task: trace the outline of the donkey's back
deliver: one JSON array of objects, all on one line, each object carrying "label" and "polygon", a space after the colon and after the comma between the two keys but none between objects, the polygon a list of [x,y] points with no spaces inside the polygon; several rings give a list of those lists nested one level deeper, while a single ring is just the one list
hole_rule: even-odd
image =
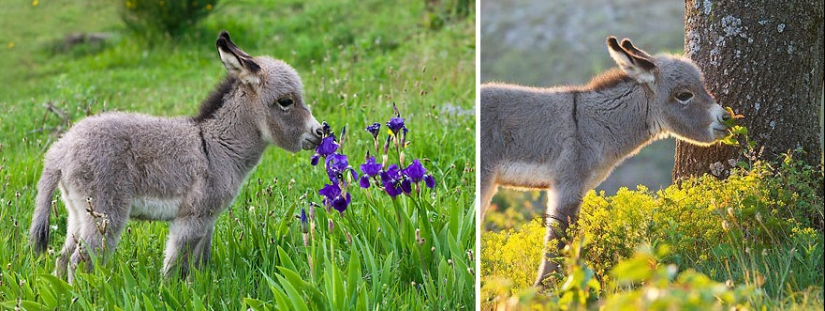
[{"label": "donkey's back", "polygon": [[[575,129],[572,119],[559,116],[572,116],[574,108],[572,98],[569,93],[564,93],[568,88],[540,88],[494,83],[482,85],[480,89],[481,105],[481,138],[490,140],[481,144],[487,146],[499,145],[509,147],[499,151],[517,157],[513,160],[534,155],[532,151],[539,146],[533,139],[553,139],[575,134]],[[560,144],[562,141],[554,141],[553,144]],[[540,155],[546,159],[546,152]]]},{"label": "donkey's back", "polygon": [[[165,118],[131,113],[111,112],[89,117],[79,122],[46,153],[43,171],[60,171],[63,176],[64,187],[70,187],[81,196],[92,197],[93,192],[100,196],[121,196],[133,199],[153,198],[158,199],[178,199],[189,191],[194,181],[205,174],[208,162],[202,146],[198,128],[191,120],[183,118]],[[157,220],[169,220],[176,215],[167,215]]]}]

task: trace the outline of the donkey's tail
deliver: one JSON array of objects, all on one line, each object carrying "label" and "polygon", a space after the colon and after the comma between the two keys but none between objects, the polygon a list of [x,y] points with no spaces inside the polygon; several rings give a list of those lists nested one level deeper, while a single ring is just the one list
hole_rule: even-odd
[{"label": "donkey's tail", "polygon": [[53,194],[61,177],[61,171],[52,167],[45,165],[40,179],[37,186],[38,192],[36,199],[36,204],[32,219],[30,230],[30,242],[37,254],[39,254],[46,250],[49,242],[49,221]]}]

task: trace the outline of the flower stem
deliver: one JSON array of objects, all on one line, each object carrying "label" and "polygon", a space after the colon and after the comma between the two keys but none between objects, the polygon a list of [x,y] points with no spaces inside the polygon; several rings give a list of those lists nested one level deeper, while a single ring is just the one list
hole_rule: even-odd
[{"label": "flower stem", "polygon": [[402,237],[404,236],[404,232],[403,227],[401,213],[400,207],[396,199],[391,199],[394,209],[396,213],[398,226],[399,236]]}]

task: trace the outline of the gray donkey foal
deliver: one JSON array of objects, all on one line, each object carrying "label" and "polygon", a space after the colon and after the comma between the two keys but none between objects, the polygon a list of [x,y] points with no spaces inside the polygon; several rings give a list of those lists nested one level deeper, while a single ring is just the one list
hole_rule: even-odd
[{"label": "gray donkey foal", "polygon": [[666,55],[652,56],[636,48],[626,39],[619,43],[613,36],[607,39],[608,52],[620,67],[595,78],[588,85],[576,87],[534,88],[494,83],[481,86],[481,198],[483,215],[499,185],[516,188],[549,190],[547,242],[555,239],[559,240],[556,251],[549,251],[539,270],[536,285],[540,285],[558,266],[548,258],[563,247],[567,227],[576,221],[584,194],[604,180],[618,163],[654,140],[669,135],[700,145],[708,145],[727,134],[723,121],[730,117],[705,89],[700,71],[689,59]]},{"label": "gray donkey foal", "polygon": [[68,281],[73,282],[75,265],[98,253],[108,255],[112,253],[129,218],[170,221],[163,271],[167,277],[177,271],[183,276],[187,275],[189,260],[198,267],[209,260],[212,235],[216,219],[232,202],[249,172],[258,164],[266,147],[271,143],[291,152],[314,148],[320,142],[322,129],[302,99],[302,83],[296,71],[284,62],[265,56],[251,58],[231,41],[228,32],[222,31],[216,43],[220,58],[227,72],[226,78],[202,105],[198,115],[191,118],[163,118],[137,114],[105,113],[87,118],[78,123],[46,152],[29,238],[37,252],[43,252],[48,245],[50,208],[54,190],[59,186],[68,214],[67,238],[57,261],[56,272],[61,278],[69,265]]}]

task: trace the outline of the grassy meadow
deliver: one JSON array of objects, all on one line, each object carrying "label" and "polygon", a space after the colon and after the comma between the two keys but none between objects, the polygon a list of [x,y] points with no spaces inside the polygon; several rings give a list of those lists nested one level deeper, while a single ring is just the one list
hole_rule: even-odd
[{"label": "grassy meadow", "polygon": [[[475,181],[474,105],[475,91],[475,15],[457,16],[445,5],[426,6],[424,1],[390,3],[383,1],[227,1],[212,8],[213,12],[181,38],[138,35],[127,30],[118,15],[119,3],[112,1],[10,1],[0,2],[0,68],[0,246],[0,309],[237,310],[293,310],[312,309],[343,310],[432,309],[461,310],[474,309]],[[348,131],[342,147],[354,168],[364,163],[364,153],[373,147],[373,137],[363,129],[374,122],[386,123],[394,115],[392,104],[396,103],[409,130],[405,164],[418,158],[437,181],[433,190],[423,187],[421,194],[391,199],[378,188],[361,189],[353,182],[351,206],[342,215],[317,207],[306,247],[298,215],[323,199],[317,192],[328,180],[323,167],[310,166],[311,150],[292,154],[274,147],[267,150],[258,168],[252,172],[232,206],[218,219],[212,245],[212,262],[186,280],[163,280],[160,274],[167,231],[167,223],[130,221],[112,258],[89,273],[80,273],[72,286],[52,276],[57,253],[66,237],[66,213],[59,199],[52,220],[50,251],[36,257],[26,240],[44,151],[70,125],[88,115],[115,110],[166,116],[195,115],[201,102],[225,75],[214,45],[219,30],[228,29],[234,42],[251,55],[271,55],[293,65],[304,80],[304,98],[319,121],[326,120],[338,134],[345,125]],[[67,36],[74,33],[106,33],[105,41],[67,44]],[[390,163],[397,163],[397,154],[390,153]]]}]

